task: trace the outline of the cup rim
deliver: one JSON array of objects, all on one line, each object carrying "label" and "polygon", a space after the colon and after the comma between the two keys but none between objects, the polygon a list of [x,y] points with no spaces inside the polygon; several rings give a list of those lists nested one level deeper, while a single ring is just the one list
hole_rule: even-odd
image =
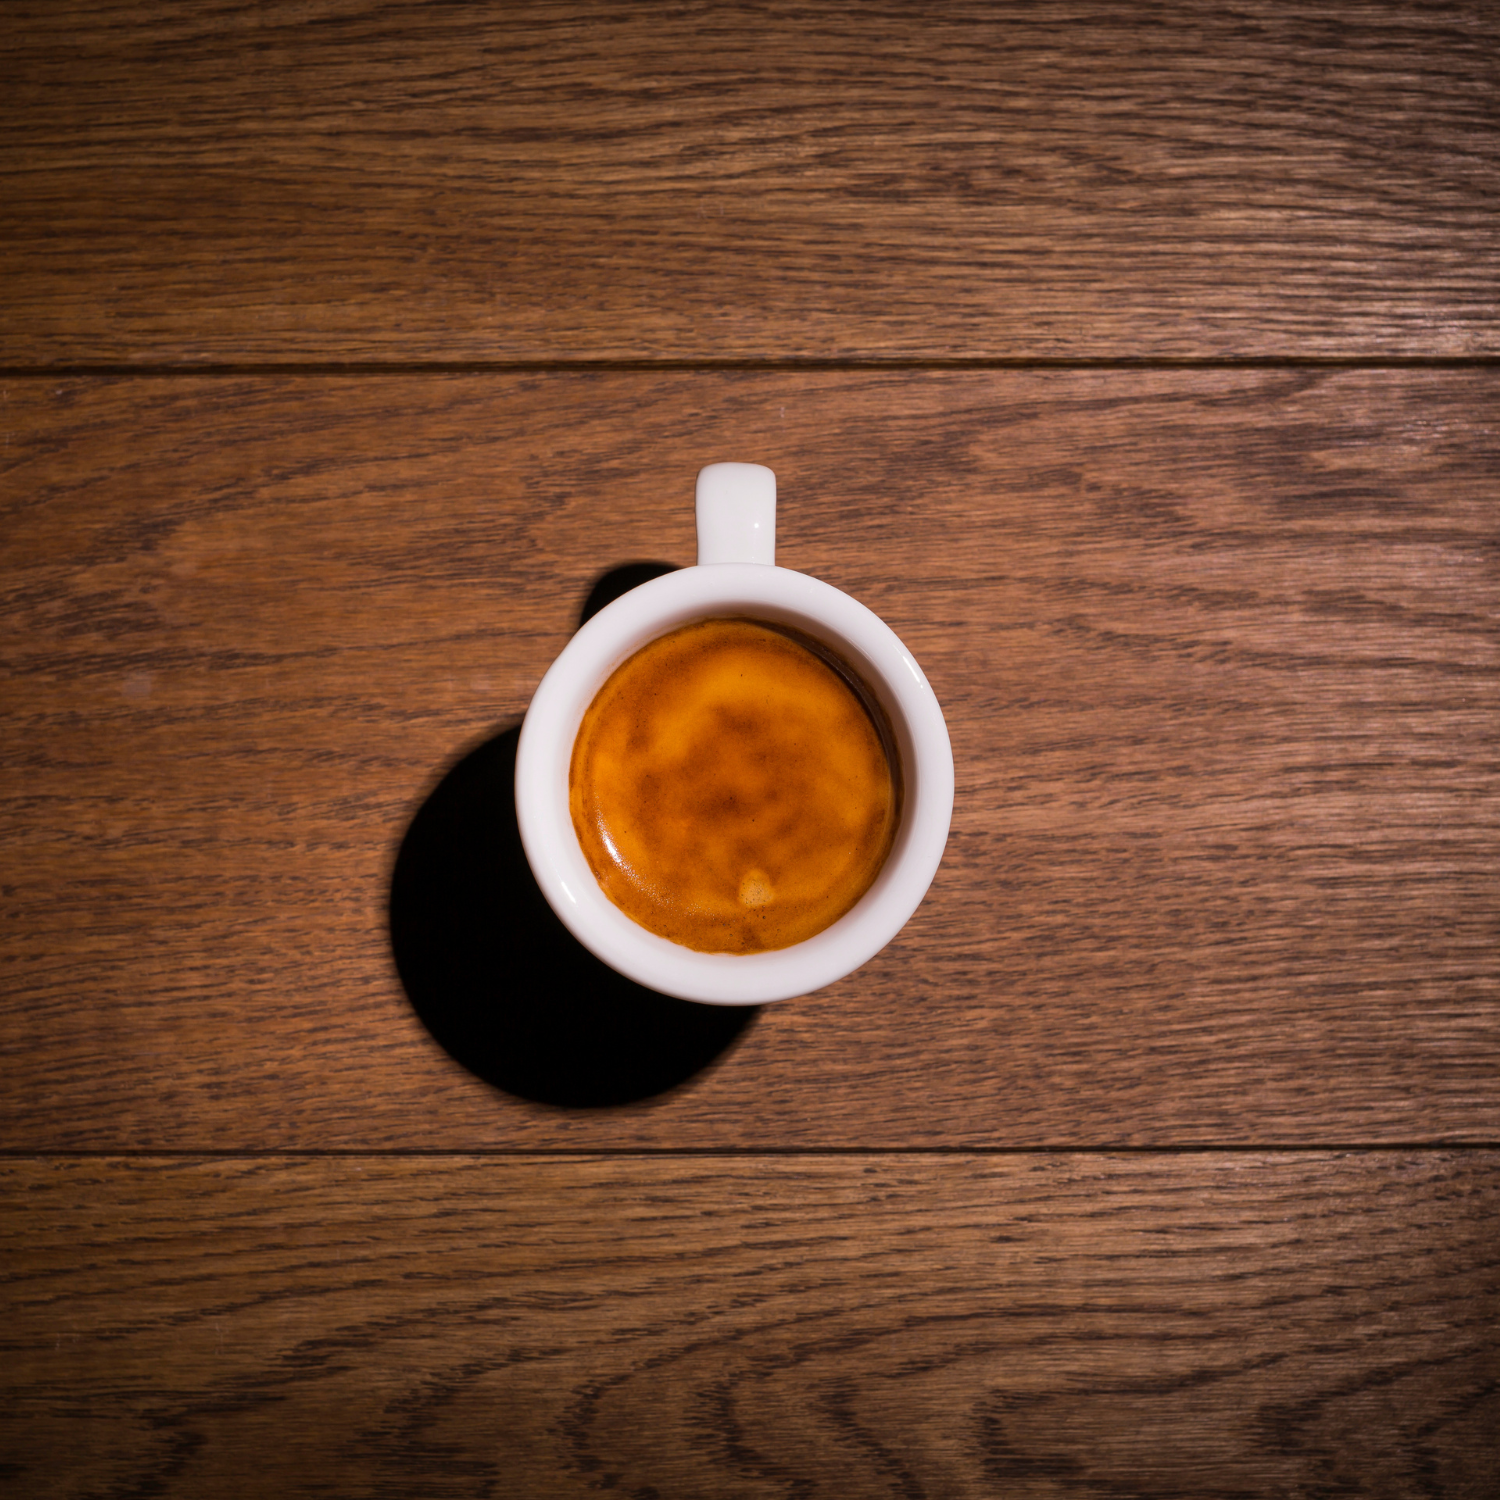
[{"label": "cup rim", "polygon": [[[887,624],[852,596],[804,573],[759,563],[714,563],[685,568],[642,584],[606,607],[580,627],[545,675],[527,711],[519,737],[515,781],[517,817],[524,850],[544,897],[575,937],[606,964],[642,985],[679,998],[713,1004],[760,1004],[809,993],[847,975],[878,953],[903,928],[931,884],[946,845],[953,803],[953,760],[944,716],[919,664]],[[807,631],[842,653],[880,700],[892,722],[902,760],[904,810],[896,842],[871,887],[850,911],[822,931],[788,948],[747,955],[704,953],[678,945],[638,925],[610,901],[598,884],[578,844],[569,809],[568,777],[573,745],[583,714],[611,672],[643,645],[694,619],[753,616]]]}]

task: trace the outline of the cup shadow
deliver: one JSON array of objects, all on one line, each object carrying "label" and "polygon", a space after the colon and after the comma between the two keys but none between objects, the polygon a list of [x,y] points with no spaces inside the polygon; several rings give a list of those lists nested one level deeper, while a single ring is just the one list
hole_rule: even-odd
[{"label": "cup shadow", "polygon": [[[521,844],[513,799],[518,725],[491,738],[454,764],[416,813],[402,840],[391,880],[389,922],[396,967],[414,1010],[435,1039],[460,1064],[498,1088],[524,1099],[573,1109],[618,1106],[658,1096],[684,1083],[724,1054],[752,1022],[759,1008],[702,1005],[657,994],[617,974],[574,939],[540,893]],[[580,624],[627,590],[673,569],[664,563],[634,563],[612,570],[597,581],[583,609]]]}]

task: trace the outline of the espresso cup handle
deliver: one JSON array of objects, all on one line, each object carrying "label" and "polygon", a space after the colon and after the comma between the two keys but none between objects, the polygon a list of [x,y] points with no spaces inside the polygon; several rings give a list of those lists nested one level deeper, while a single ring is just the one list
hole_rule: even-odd
[{"label": "espresso cup handle", "polygon": [[726,462],[705,466],[698,474],[696,491],[697,561],[699,566],[722,563],[751,563],[772,566],[775,562],[776,479],[772,469],[758,464]]}]

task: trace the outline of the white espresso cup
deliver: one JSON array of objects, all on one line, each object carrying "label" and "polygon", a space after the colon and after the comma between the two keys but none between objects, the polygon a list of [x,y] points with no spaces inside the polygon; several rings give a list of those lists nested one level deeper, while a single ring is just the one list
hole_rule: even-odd
[{"label": "white espresso cup", "polygon": [[[900,931],[927,892],[943,854],[951,819],[954,785],[952,753],[943,714],[921,668],[892,630],[853,597],[805,574],[775,566],[775,475],[760,464],[720,463],[702,469],[697,482],[698,565],[656,578],[623,595],[585,622],[553,664],[534,694],[521,730],[515,770],[519,829],[528,861],[546,899],[575,937],[605,963],[644,986],[682,999],[728,1005],[759,1004],[809,993],[852,972],[876,954]],[[890,852],[871,886],[848,912],[816,935],[786,948],[743,955],[698,952],[642,928],[609,900],[590,870],[572,823],[568,785],[573,746],[585,712],[611,673],[641,647],[690,621],[743,616],[792,627],[825,644],[858,674],[888,716],[900,762],[902,810]]]}]

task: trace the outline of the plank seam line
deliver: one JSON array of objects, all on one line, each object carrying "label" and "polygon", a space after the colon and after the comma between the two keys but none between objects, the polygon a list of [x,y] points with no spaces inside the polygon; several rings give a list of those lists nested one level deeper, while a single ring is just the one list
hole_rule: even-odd
[{"label": "plank seam line", "polygon": [[631,1158],[688,1159],[761,1159],[910,1157],[1149,1156],[1389,1154],[1423,1154],[1500,1151],[1500,1141],[1352,1143],[1348,1142],[1153,1146],[1111,1144],[986,1147],[904,1147],[900,1146],[740,1148],[728,1147],[647,1147],[591,1148],[581,1147],[431,1148],[344,1148],[148,1149],[144,1148],[27,1150],[0,1148],[0,1162],[59,1160],[79,1161],[123,1159],[178,1160],[322,1159],[337,1160],[438,1160],[462,1158],[522,1159],[551,1158],[614,1160]]},{"label": "plank seam line", "polygon": [[108,362],[47,365],[0,365],[0,380],[37,380],[88,378],[205,378],[456,375],[547,373],[884,373],[1019,371],[1051,372],[1296,371],[1476,371],[1500,368],[1500,354],[1465,356],[1349,357],[1341,356],[1277,356],[1190,358],[997,358],[716,360],[712,359],[616,360],[420,361],[133,363]]}]

